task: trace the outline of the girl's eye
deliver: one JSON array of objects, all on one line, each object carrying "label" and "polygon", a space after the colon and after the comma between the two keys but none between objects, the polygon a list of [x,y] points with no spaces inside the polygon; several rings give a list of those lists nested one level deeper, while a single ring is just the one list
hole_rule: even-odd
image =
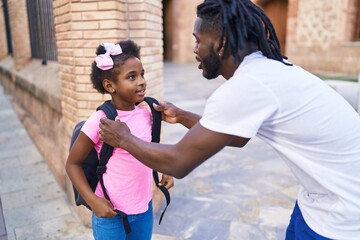
[{"label": "girl's eye", "polygon": [[130,75],[129,78],[131,80],[135,80],[136,78],[136,76],[134,75]]},{"label": "girl's eye", "polygon": [[145,76],[144,78],[145,74],[146,73],[141,73],[141,76],[144,80]]}]

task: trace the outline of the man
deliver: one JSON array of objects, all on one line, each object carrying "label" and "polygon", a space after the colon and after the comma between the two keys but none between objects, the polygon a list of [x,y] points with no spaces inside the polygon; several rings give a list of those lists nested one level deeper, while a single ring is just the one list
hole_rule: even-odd
[{"label": "man", "polygon": [[180,109],[169,103],[163,103],[157,109],[162,112],[164,121],[182,124],[190,129],[178,143],[173,145],[146,143],[131,135],[126,125],[120,121],[101,120],[100,139],[114,146],[124,148],[146,165],[159,171],[182,179],[194,169],[226,146],[243,147],[252,137],[257,136],[272,146],[283,158],[301,184],[297,199],[286,234],[286,239],[360,239],[360,118],[353,108],[340,96],[317,77],[285,60],[280,52],[279,45],[273,26],[262,10],[248,0],[205,0],[197,9],[197,16],[193,34],[196,40],[194,53],[205,78],[212,79],[220,75],[227,79],[209,98],[202,117]]}]

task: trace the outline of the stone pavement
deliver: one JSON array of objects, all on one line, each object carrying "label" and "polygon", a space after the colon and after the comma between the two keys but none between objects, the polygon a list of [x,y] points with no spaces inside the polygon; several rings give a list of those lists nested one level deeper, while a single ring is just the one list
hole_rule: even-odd
[{"label": "stone pavement", "polygon": [[80,224],[65,194],[59,186],[50,171],[44,159],[39,152],[18,118],[5,94],[2,86],[0,84],[0,191],[0,195],[6,227],[7,240],[18,240],[67,239],[69,240],[92,239],[90,230]]},{"label": "stone pavement", "polygon": [[[157,224],[163,205],[154,217],[154,240],[245,240],[249,239],[270,240],[284,239],[284,234],[294,202],[297,188],[297,183],[289,170],[274,151],[255,137],[242,149],[226,148],[193,171],[184,179],[175,179],[175,187],[171,190],[172,200],[161,225]],[[38,151],[14,111],[0,84],[0,195],[8,240],[50,240],[54,239],[75,240],[92,239],[91,230],[83,226],[76,216],[68,199],[56,182],[43,158]],[[201,114],[206,100],[211,93],[223,80],[219,79],[208,81],[202,77],[195,64],[175,64],[165,63],[164,98],[180,107]],[[186,133],[186,129],[180,125],[170,125],[163,122],[162,143],[175,143]],[[1,213],[0,216],[0,240],[6,239],[1,229]]]}]

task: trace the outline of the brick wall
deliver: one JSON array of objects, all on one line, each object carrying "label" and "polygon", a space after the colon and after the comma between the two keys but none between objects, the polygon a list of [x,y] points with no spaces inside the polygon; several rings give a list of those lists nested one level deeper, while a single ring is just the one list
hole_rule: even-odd
[{"label": "brick wall", "polygon": [[143,0],[133,0],[127,2],[128,16],[128,38],[132,39],[141,46],[141,59],[144,66],[148,89],[147,94],[161,99],[163,95],[163,41],[162,29],[163,31],[162,22],[163,24],[162,15],[162,0],[153,0],[149,1]]},{"label": "brick wall", "polygon": [[142,60],[146,73],[146,77],[148,84],[148,94],[160,98],[162,97],[162,20],[161,1],[66,1],[59,1],[54,1],[54,9],[58,55],[58,61],[61,66],[60,72],[62,95],[62,110],[66,125],[72,126],[81,119],[87,118],[96,106],[106,98],[106,97],[93,90],[89,79],[90,67],[95,55],[95,49],[102,42],[115,42],[129,38],[133,39],[142,47],[141,52]]},{"label": "brick wall", "polygon": [[358,10],[356,7],[355,0],[289,0],[288,36],[287,54],[291,61],[313,72],[341,74],[355,76],[360,72],[360,46],[359,42],[352,42],[349,34],[351,29],[355,27],[352,20]]},{"label": "brick wall", "polygon": [[26,0],[8,0],[9,19],[12,25],[11,30],[13,53],[15,61],[15,66],[16,70],[19,70],[26,65],[30,61],[31,53],[29,32],[28,23],[27,11],[26,6]]},{"label": "brick wall", "polygon": [[[360,72],[360,46],[359,42],[351,41],[351,35],[354,31],[356,20],[356,14],[358,10],[357,0],[287,0],[288,4],[287,15],[286,38],[286,46],[285,53],[291,61],[313,72],[332,73],[355,76]],[[165,36],[169,42],[166,46],[166,55],[169,60],[182,63],[191,63],[195,62],[192,50],[194,46],[194,38],[192,37],[193,25],[196,18],[196,6],[203,0],[190,1],[184,1],[168,0],[167,16],[165,25],[167,36]],[[266,0],[252,0],[257,4],[270,4],[276,1]]]},{"label": "brick wall", "polygon": [[195,56],[193,53],[195,38],[192,36],[194,23],[196,19],[196,6],[203,1],[201,0],[190,1],[186,1],[168,0],[169,3],[167,11],[168,14],[165,25],[167,36],[164,36],[168,39],[166,51],[167,51],[168,60],[181,63],[195,63]]}]

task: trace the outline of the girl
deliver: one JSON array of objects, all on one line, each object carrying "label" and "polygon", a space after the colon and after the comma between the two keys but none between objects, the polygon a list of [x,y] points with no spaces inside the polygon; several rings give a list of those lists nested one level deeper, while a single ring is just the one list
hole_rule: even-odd
[{"label": "girl", "polygon": [[[102,143],[99,139],[99,125],[100,119],[106,117],[103,111],[95,111],[83,126],[80,133],[71,150],[66,163],[66,171],[76,189],[89,205],[93,211],[92,218],[93,237],[100,240],[107,239],[126,239],[122,216],[116,215],[115,208],[127,214],[131,229],[128,239],[141,240],[151,239],[153,222],[152,200],[152,170],[138,161],[126,151],[119,148],[115,148],[112,156],[107,164],[107,170],[103,177],[106,189],[112,202],[106,200],[99,183],[94,193],[87,182],[81,164],[94,146],[99,155]],[[114,44],[100,44],[96,51],[97,56],[92,64],[91,79],[94,89],[103,94],[108,92],[111,96],[111,102],[116,107],[119,118],[127,123],[133,134],[146,141],[151,141],[151,131],[152,123],[151,114],[146,107],[136,105],[136,103],[142,102],[145,96],[146,86],[143,66],[140,60],[140,48],[132,40],[127,40]],[[173,186],[173,178],[163,174],[161,182],[168,189]]]}]

